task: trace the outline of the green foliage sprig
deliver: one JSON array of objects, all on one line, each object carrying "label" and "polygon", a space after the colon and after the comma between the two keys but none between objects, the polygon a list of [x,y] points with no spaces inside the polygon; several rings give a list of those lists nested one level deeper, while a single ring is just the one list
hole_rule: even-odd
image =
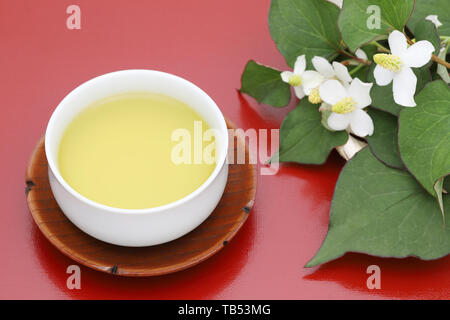
[{"label": "green foliage sprig", "polygon": [[446,178],[450,173],[450,97],[447,52],[450,42],[450,19],[447,0],[343,0],[328,0],[272,0],[269,15],[269,26],[272,38],[292,71],[280,71],[250,60],[243,73],[241,91],[264,103],[278,107],[286,106],[292,98],[290,86],[300,103],[286,117],[281,126],[280,138],[279,161],[306,164],[323,164],[332,149],[343,146],[355,136],[366,141],[368,145],[351,159],[341,172],[332,201],[328,234],[318,253],[306,266],[314,266],[334,259],[349,251],[389,257],[415,256],[424,259],[434,259],[450,254],[450,221],[446,212],[450,212],[450,197],[446,189],[450,184]]}]

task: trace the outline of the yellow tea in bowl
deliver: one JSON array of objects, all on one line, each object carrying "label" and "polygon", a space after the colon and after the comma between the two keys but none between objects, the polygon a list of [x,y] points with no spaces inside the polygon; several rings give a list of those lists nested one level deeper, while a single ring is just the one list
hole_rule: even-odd
[{"label": "yellow tea in bowl", "polygon": [[[140,209],[151,208],[167,204],[180,199],[193,192],[204,183],[215,169],[215,162],[183,163],[179,164],[173,161],[172,152],[177,143],[172,140],[172,133],[179,129],[187,130],[193,138],[195,123],[201,123],[202,131],[209,130],[209,125],[192,108],[180,101],[165,95],[149,93],[127,93],[98,101],[86,108],[72,120],[61,138],[58,156],[59,171],[66,182],[76,191],[90,200],[112,207],[126,209]],[[189,147],[194,155],[194,142]]]}]

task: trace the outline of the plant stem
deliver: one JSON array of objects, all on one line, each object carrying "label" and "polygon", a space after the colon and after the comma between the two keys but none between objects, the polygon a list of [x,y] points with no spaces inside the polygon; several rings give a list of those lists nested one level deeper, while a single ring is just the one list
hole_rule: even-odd
[{"label": "plant stem", "polygon": [[357,66],[348,73],[351,75],[352,75],[356,73],[358,71],[365,66],[364,64],[360,64]]},{"label": "plant stem", "polygon": [[450,63],[447,62],[441,59],[433,54],[432,55],[432,60],[439,64],[440,64],[444,66],[448,69],[450,69]]},{"label": "plant stem", "polygon": [[376,41],[374,41],[370,43],[372,44],[378,48],[382,51],[388,53],[390,53],[390,50],[380,44]]},{"label": "plant stem", "polygon": [[450,36],[440,36],[440,38],[443,44],[450,43]]},{"label": "plant stem", "polygon": [[339,49],[339,53],[343,54],[360,63],[366,65],[370,65],[371,63],[371,61],[361,59],[345,51],[346,50]]},{"label": "plant stem", "polygon": [[328,61],[332,61],[339,56],[339,53],[337,52],[333,53],[328,59]]}]

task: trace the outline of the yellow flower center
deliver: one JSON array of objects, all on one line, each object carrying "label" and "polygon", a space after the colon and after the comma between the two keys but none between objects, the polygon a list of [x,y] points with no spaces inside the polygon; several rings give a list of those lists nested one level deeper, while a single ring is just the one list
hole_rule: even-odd
[{"label": "yellow flower center", "polygon": [[374,61],[379,65],[384,68],[394,72],[398,72],[401,68],[402,62],[399,56],[390,54],[375,54],[373,57]]},{"label": "yellow flower center", "polygon": [[291,75],[289,79],[289,84],[293,86],[298,86],[302,84],[302,80],[300,76],[295,74],[293,75]]},{"label": "yellow flower center", "polygon": [[318,104],[322,102],[322,100],[319,94],[319,90],[318,88],[314,88],[311,92],[308,98],[309,102],[313,104]]},{"label": "yellow flower center", "polygon": [[340,114],[346,114],[351,112],[355,110],[356,102],[352,97],[346,97],[338,102],[332,106],[331,111]]}]

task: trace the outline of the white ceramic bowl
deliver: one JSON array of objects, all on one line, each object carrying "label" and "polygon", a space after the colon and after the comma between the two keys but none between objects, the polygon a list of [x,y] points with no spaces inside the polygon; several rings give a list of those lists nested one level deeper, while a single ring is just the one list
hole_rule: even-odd
[{"label": "white ceramic bowl", "polygon": [[[75,225],[88,234],[100,240],[117,245],[138,247],[160,244],[181,237],[201,224],[212,212],[223,194],[228,174],[228,165],[226,161],[228,145],[228,135],[226,123],[221,112],[213,100],[197,86],[182,78],[162,72],[147,70],[125,70],[110,73],[97,77],[82,84],[67,95],[59,104],[52,115],[48,124],[45,137],[45,147],[49,170],[50,185],[56,200],[63,212]],[[93,102],[112,95],[133,91],[162,93],[182,101],[189,105],[207,121],[211,128],[219,130],[219,134],[216,138],[218,157],[217,165],[210,177],[196,190],[180,200],[158,207],[146,209],[120,209],[103,205],[88,199],[72,189],[62,177],[58,168],[57,156],[61,137],[66,127],[79,112]]]}]

